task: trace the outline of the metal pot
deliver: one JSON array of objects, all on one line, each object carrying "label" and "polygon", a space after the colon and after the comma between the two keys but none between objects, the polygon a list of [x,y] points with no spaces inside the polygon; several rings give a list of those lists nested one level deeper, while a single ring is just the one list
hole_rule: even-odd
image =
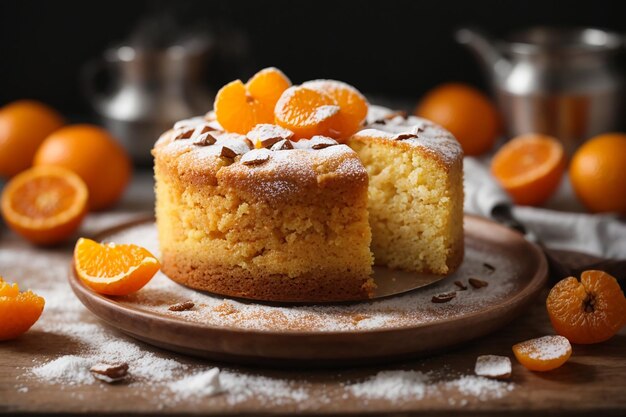
[{"label": "metal pot", "polygon": [[465,28],[458,31],[456,35],[458,42],[468,46],[479,58],[491,82],[493,90],[503,116],[507,133],[512,136],[532,132],[546,133],[557,137],[563,142],[568,152],[572,153],[583,141],[597,134],[618,129],[623,118],[624,92],[624,71],[617,68],[614,56],[625,44],[624,39],[618,34],[598,29],[562,29],[538,27],[516,33],[504,40],[494,41],[479,31]]},{"label": "metal pot", "polygon": [[[160,134],[171,127],[175,121],[204,113],[211,107],[213,96],[204,83],[205,67],[212,49],[210,43],[199,42],[172,46],[161,49],[141,49],[129,46],[122,46],[106,50],[101,58],[87,65],[83,72],[83,83],[87,96],[95,110],[101,117],[105,126],[123,143],[137,164],[151,164],[150,150]],[[107,80],[108,88],[99,88],[96,79],[104,75]]]}]

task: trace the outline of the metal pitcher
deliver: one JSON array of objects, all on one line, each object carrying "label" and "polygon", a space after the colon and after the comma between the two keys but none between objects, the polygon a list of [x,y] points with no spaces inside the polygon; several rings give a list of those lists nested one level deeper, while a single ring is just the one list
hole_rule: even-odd
[{"label": "metal pitcher", "polygon": [[461,29],[455,35],[459,43],[466,45],[477,55],[490,79],[492,87],[503,117],[507,133],[512,136],[532,132],[550,134],[560,139],[570,154],[585,140],[596,134],[619,129],[623,113],[625,86],[624,72],[618,69],[614,57],[624,45],[623,38],[617,34],[598,29],[562,29],[539,27],[516,33],[505,40],[494,41],[479,31],[467,28]]},{"label": "metal pitcher", "polygon": [[[211,106],[213,96],[204,83],[205,68],[212,45],[205,42],[199,42],[171,46],[164,48],[142,48],[130,46],[122,46],[106,50],[100,60],[93,62],[85,67],[83,75],[84,86],[87,95],[96,112],[102,117],[104,125],[123,143],[137,164],[149,164],[151,160],[150,150],[160,134],[171,127],[175,121],[206,112]],[[97,77],[108,79],[108,89],[98,88]]]}]

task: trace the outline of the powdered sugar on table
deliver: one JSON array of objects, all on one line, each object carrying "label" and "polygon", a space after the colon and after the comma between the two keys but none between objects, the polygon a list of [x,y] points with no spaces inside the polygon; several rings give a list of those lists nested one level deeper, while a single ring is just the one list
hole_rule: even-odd
[{"label": "powdered sugar on table", "polygon": [[[44,314],[31,330],[16,342],[20,346],[28,346],[29,341],[39,338],[46,341],[46,351],[23,351],[31,363],[15,381],[14,394],[27,398],[39,395],[42,386],[53,385],[60,401],[71,400],[91,411],[84,387],[97,387],[97,392],[116,402],[135,404],[151,404],[152,410],[178,405],[197,411],[200,403],[205,407],[250,411],[257,410],[314,411],[338,402],[366,404],[381,408],[428,399],[445,404],[459,406],[503,397],[514,388],[513,384],[465,375],[443,369],[368,371],[327,372],[308,379],[306,372],[293,372],[291,377],[277,377],[275,371],[236,369],[215,364],[156,349],[130,338],[100,322],[82,306],[70,289],[66,280],[70,259],[70,250],[37,250],[27,245],[3,246],[0,241],[0,274],[42,295],[46,301]],[[328,307],[274,307],[241,303],[188,290],[159,275],[136,295],[120,301],[140,308],[188,320],[210,320],[214,324],[262,329],[281,328],[287,331],[310,327],[324,331],[338,331],[373,328],[388,325],[401,326],[406,315],[415,314],[425,320],[434,320],[437,314],[453,316],[464,306],[472,305],[476,308],[505,292],[491,281],[479,297],[468,292],[445,306],[434,306],[426,299],[451,283],[416,294],[376,303]],[[112,385],[96,380],[88,370],[98,363],[128,363],[128,379]],[[112,236],[118,242],[143,243],[156,253],[154,230],[147,226],[144,230]],[[170,304],[192,299],[197,304],[192,311],[168,312]],[[470,272],[479,273],[478,265]],[[102,224],[110,225],[103,217]]]}]

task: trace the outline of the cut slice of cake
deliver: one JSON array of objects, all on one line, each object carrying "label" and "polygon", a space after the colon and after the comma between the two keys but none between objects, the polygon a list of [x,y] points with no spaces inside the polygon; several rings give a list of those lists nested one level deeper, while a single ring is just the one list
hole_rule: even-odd
[{"label": "cut slice of cake", "polygon": [[[195,119],[164,134],[154,147],[156,190],[156,212],[163,271],[170,279],[193,288],[230,296],[270,301],[327,301],[368,299],[375,287],[371,277],[373,260],[369,247],[371,239],[367,210],[367,173],[355,152],[331,139],[321,137],[293,142],[285,136],[285,129],[276,128],[277,135],[273,135],[271,125],[261,125],[247,136],[219,131],[219,125],[200,119]],[[264,148],[255,150],[253,141]]]},{"label": "cut slice of cake", "polygon": [[405,117],[385,108],[371,105],[367,126],[349,139],[348,145],[357,152],[369,175],[369,219],[372,232],[372,248],[376,264],[410,271],[446,274],[455,270],[463,259],[463,152],[458,142],[448,131],[429,121],[415,117]]}]

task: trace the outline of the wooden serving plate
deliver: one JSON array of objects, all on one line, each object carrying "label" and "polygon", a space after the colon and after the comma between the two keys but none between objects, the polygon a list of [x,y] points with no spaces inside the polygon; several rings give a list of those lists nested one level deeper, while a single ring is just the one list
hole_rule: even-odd
[{"label": "wooden serving plate", "polygon": [[[98,294],[85,287],[71,268],[69,282],[75,294],[87,308],[107,323],[127,334],[161,348],[201,357],[238,363],[281,366],[324,366],[368,364],[428,354],[483,336],[503,326],[521,313],[546,284],[547,264],[542,252],[524,239],[521,235],[487,219],[466,215],[464,219],[465,235],[465,260],[456,272],[427,286],[399,295],[359,303],[324,305],[272,305],[233,299],[192,290],[175,283],[159,272],[143,290],[125,297],[109,297]],[[153,220],[127,224],[104,233],[101,240],[143,245],[158,256],[158,241]],[[378,268],[375,278],[384,276],[389,280],[422,283],[425,279]],[[171,312],[169,306],[187,300],[194,301],[195,307],[189,311]],[[432,303],[433,296],[456,290],[456,297],[447,303]],[[485,288],[475,288],[467,283],[471,276],[489,283]],[[405,283],[386,285],[390,288],[408,287]],[[468,288],[461,291],[454,281],[460,281]]]}]

